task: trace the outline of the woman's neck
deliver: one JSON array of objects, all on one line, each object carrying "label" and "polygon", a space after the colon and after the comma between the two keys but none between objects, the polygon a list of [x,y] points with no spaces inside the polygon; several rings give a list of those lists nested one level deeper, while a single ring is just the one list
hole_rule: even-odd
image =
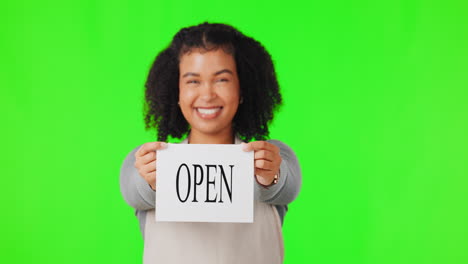
[{"label": "woman's neck", "polygon": [[229,133],[218,134],[214,135],[204,134],[192,130],[189,134],[188,139],[188,143],[191,144],[234,144],[234,135],[232,131],[229,131]]}]

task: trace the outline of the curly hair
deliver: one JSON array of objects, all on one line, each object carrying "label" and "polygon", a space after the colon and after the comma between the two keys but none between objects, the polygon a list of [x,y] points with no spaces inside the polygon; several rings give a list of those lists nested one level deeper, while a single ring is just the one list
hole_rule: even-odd
[{"label": "curly hair", "polygon": [[244,35],[232,26],[222,24],[206,22],[195,26],[183,28],[174,36],[169,46],[158,54],[150,70],[145,86],[145,119],[146,129],[156,128],[158,141],[166,141],[168,137],[179,138],[188,133],[190,128],[178,105],[179,95],[179,62],[181,57],[193,49],[199,49],[208,51],[221,48],[226,52],[234,57],[239,78],[240,93],[243,99],[233,119],[233,130],[243,141],[258,140],[265,140],[269,133],[268,123],[273,119],[273,113],[281,104],[282,100],[271,56],[259,42],[250,37]]}]

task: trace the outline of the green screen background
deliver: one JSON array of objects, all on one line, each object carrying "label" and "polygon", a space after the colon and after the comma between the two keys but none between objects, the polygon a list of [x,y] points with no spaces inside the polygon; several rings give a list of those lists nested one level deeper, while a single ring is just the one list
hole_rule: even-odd
[{"label": "green screen background", "polygon": [[141,263],[143,243],[134,211],[124,202],[119,189],[119,169],[126,154],[139,144],[155,140],[154,131],[145,131],[142,112],[143,86],[149,68],[157,53],[167,45],[180,28],[205,21],[229,23],[263,43],[274,59],[284,101],[271,126],[271,138],[279,139],[291,146],[299,157],[303,174],[303,185],[299,197],[291,204],[283,227],[286,251],[285,263],[468,263],[468,130],[468,4],[463,1],[296,1],[203,1],[13,1],[0,3],[1,119],[1,263]]}]

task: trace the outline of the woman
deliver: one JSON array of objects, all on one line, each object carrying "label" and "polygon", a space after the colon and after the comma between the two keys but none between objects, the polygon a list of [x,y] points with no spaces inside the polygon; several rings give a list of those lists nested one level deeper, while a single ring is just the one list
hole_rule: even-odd
[{"label": "woman", "polygon": [[[158,55],[150,71],[146,84],[146,126],[157,128],[158,142],[149,142],[135,148],[126,158],[122,166],[120,180],[123,197],[129,205],[135,208],[145,242],[144,263],[281,263],[283,259],[283,245],[281,227],[288,204],[294,200],[300,190],[301,174],[297,159],[292,150],[282,142],[275,140],[265,140],[269,133],[268,124],[273,117],[273,112],[282,101],[271,57],[260,43],[227,25],[204,23],[199,25],[181,29],[174,37],[170,45]],[[168,136],[175,138],[187,137],[180,143],[191,144],[242,144],[245,151],[254,151],[255,167],[255,190],[254,223],[249,224],[233,223],[179,223],[155,222],[155,187],[157,183],[156,160],[156,150],[164,148]]]}]

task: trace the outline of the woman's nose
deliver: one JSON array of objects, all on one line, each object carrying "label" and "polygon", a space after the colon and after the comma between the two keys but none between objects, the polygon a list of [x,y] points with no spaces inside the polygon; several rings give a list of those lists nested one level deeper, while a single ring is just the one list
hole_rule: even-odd
[{"label": "woman's nose", "polygon": [[214,85],[213,85],[209,83],[205,83],[201,89],[200,92],[200,96],[202,100],[208,101],[212,100],[217,97]]}]

